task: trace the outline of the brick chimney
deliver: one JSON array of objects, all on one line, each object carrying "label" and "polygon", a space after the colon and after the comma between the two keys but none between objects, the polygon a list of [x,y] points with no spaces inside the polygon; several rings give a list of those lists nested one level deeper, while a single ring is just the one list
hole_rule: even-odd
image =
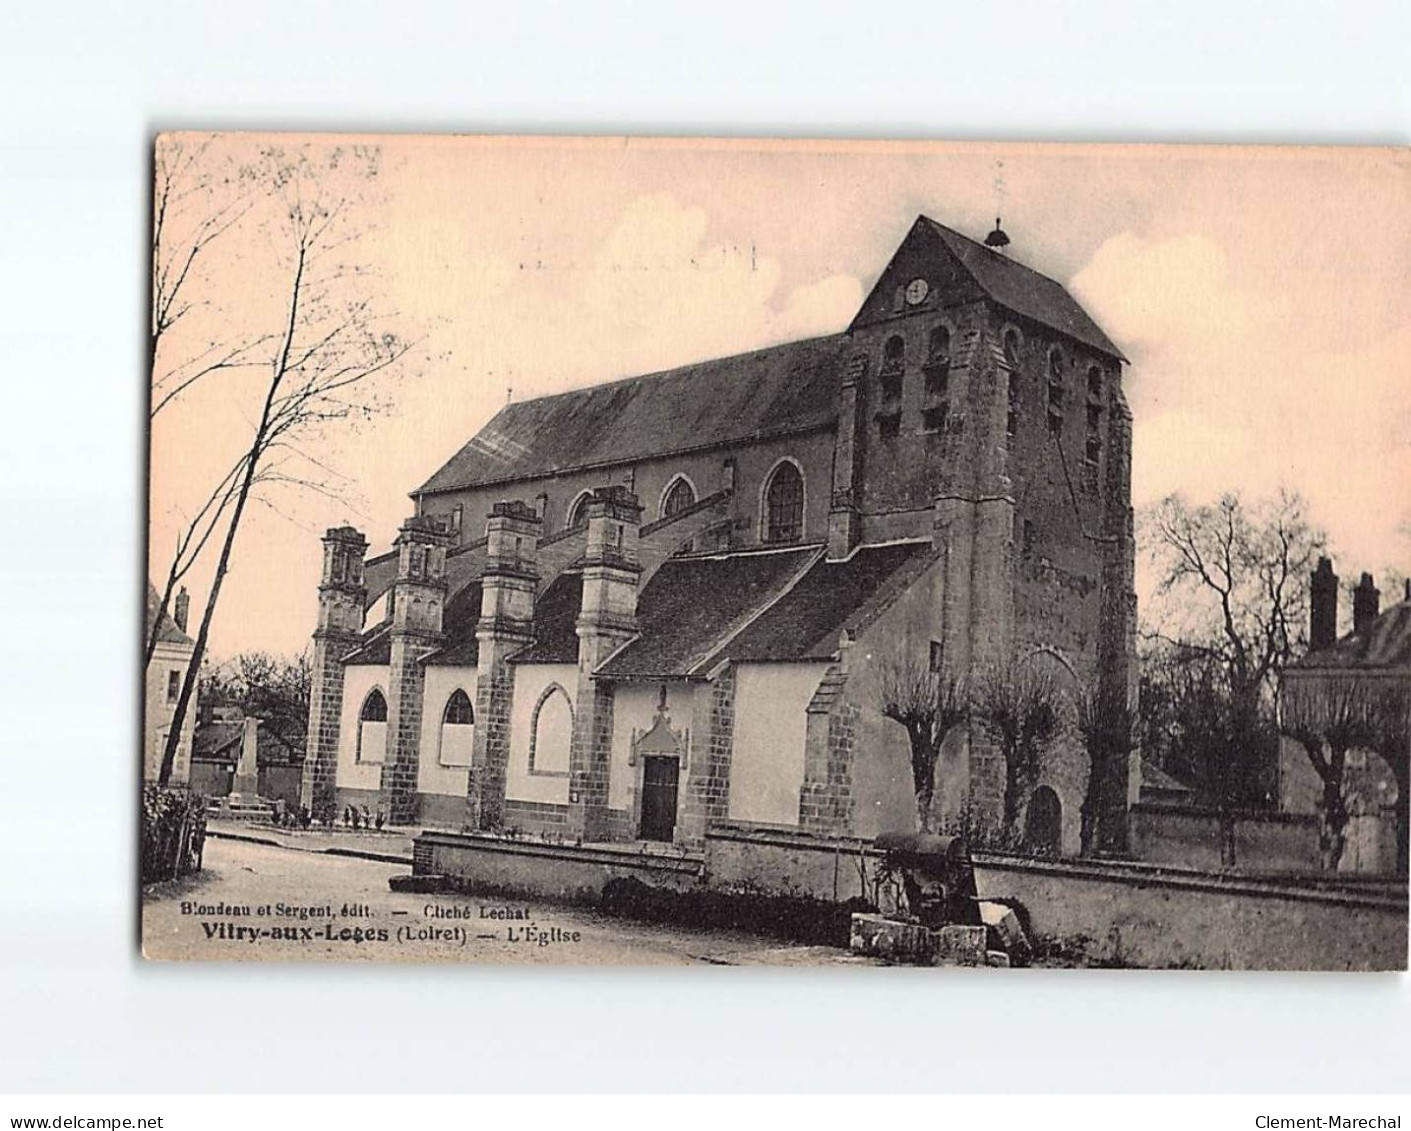
[{"label": "brick chimney", "polygon": [[1360,633],[1379,615],[1380,591],[1376,588],[1372,575],[1364,571],[1353,593],[1353,607],[1354,631]]},{"label": "brick chimney", "polygon": [[187,590],[183,585],[175,597],[173,619],[177,627],[184,633],[187,629],[190,600]]},{"label": "brick chimney", "polygon": [[1319,560],[1316,570],[1310,576],[1310,651],[1320,651],[1331,646],[1337,639],[1337,613],[1339,580],[1333,569],[1331,559],[1323,555]]}]

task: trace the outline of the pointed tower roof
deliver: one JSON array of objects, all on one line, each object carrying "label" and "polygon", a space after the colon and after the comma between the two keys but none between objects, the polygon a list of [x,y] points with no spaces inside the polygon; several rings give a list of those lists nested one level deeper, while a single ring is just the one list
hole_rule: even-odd
[{"label": "pointed tower roof", "polygon": [[1120,361],[1128,360],[1061,284],[1018,261],[921,214],[912,227],[853,322],[855,327],[870,312],[891,308],[890,291],[908,280],[898,278],[898,272],[908,275],[918,262],[934,261],[939,255],[949,261],[948,266],[958,267],[963,278],[996,303]]}]

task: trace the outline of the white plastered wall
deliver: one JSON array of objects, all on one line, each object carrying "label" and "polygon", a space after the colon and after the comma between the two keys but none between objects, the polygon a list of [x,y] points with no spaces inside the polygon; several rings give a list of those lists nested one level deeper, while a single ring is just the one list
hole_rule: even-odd
[{"label": "white plastered wall", "polygon": [[[629,764],[633,733],[643,734],[654,726],[661,693],[659,684],[621,684],[614,691],[614,720],[609,789],[609,807],[618,810],[631,809],[635,780],[634,768]],[[671,728],[692,744],[689,757],[701,757],[698,735],[694,731],[695,685],[676,682],[667,685],[667,706]],[[678,808],[684,796],[686,774],[682,771],[678,796]]]},{"label": "white plastered wall", "polygon": [[799,796],[804,777],[807,708],[828,666],[812,663],[741,664],[736,671],[734,739],[730,773],[729,818],[749,822],[798,825]]},{"label": "white plastered wall", "polygon": [[[458,689],[464,690],[473,705],[476,700],[476,667],[470,666],[426,665],[423,695],[422,727],[418,775],[418,792],[464,797],[467,793],[469,770],[468,748],[455,754],[442,749],[443,735],[442,721],[449,698]],[[454,735],[457,741],[464,743],[472,736],[468,733]],[[443,754],[451,760],[467,763],[463,765],[446,765]]]},{"label": "white plastered wall", "polygon": [[376,686],[388,698],[388,667],[373,665],[349,665],[344,668],[344,692],[340,726],[337,786],[349,789],[378,790],[381,784],[382,761],[370,762],[358,762],[359,714],[367,694]]},{"label": "white plastered wall", "polygon": [[510,800],[554,804],[568,804],[569,780],[567,775],[551,775],[529,772],[529,754],[534,712],[545,689],[556,683],[563,688],[576,712],[577,667],[570,664],[515,664],[515,683],[510,734],[510,752],[506,778],[506,798]]}]

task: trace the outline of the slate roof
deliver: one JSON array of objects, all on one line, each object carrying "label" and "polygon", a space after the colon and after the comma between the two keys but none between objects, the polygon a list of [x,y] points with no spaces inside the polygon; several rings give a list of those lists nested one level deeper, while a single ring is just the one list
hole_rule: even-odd
[{"label": "slate roof", "polygon": [[1342,637],[1327,649],[1309,653],[1291,667],[1296,670],[1308,669],[1399,670],[1411,671],[1411,601],[1403,601],[1387,609],[1369,623],[1362,632],[1352,632]]},{"label": "slate roof", "polygon": [[576,620],[581,607],[582,593],[582,574],[575,572],[564,572],[555,577],[536,600],[534,617],[535,641],[533,645],[515,654],[510,660],[515,663],[577,663],[579,643],[576,631]]},{"label": "slate roof", "polygon": [[696,669],[716,653],[723,642],[794,582],[822,551],[815,545],[782,550],[668,559],[649,580],[638,598],[639,637],[626,645],[598,669],[598,675],[617,679],[704,676],[706,672]]},{"label": "slate roof", "polygon": [[390,620],[384,620],[362,632],[360,645],[346,656],[342,662],[346,665],[386,665],[390,663]]},{"label": "slate roof", "polygon": [[507,405],[413,495],[526,479],[832,426],[845,334],[792,343]]},{"label": "slate roof", "polygon": [[[189,645],[194,646],[194,640],[180,629],[172,618],[169,612],[163,614],[157,633],[157,642]],[[145,625],[146,633],[150,634],[161,600],[160,596],[154,585],[148,582],[147,593]]]},{"label": "slate roof", "polygon": [[443,618],[443,628],[446,634],[446,644],[425,658],[425,663],[431,665],[475,666],[478,662],[478,641],[475,635],[475,628],[481,612],[482,590],[481,581],[477,579],[464,585],[448,599]]},{"label": "slate roof", "polygon": [[927,217],[922,218],[961,262],[980,286],[997,303],[1122,361],[1127,359],[1061,284],[1031,268]]},{"label": "slate roof", "polygon": [[[242,751],[244,734],[244,718],[237,721],[220,720],[198,725],[193,734],[192,760],[199,762],[218,762],[232,766],[238,763]],[[256,766],[296,764],[303,761],[304,749],[287,741],[268,724],[262,723],[257,730]]]},{"label": "slate roof", "polygon": [[1140,767],[1142,791],[1148,790],[1187,794],[1194,794],[1193,788],[1177,779],[1149,760],[1142,758]]},{"label": "slate roof", "polygon": [[[846,561],[827,562],[821,546],[809,545],[667,559],[649,579],[638,600],[638,634],[595,673],[610,680],[701,678],[721,662],[829,661],[837,651],[842,631],[865,626],[935,560],[935,552],[926,540],[858,548]],[[511,657],[512,663],[577,663],[579,648],[576,625],[582,601],[582,574],[574,568],[558,574],[535,601],[535,642]],[[426,664],[473,665],[479,660],[475,630],[482,600],[479,580],[465,585],[446,605],[446,645],[425,658]],[[384,665],[390,662],[390,625],[386,620],[364,632],[361,645],[343,661],[348,664]]]},{"label": "slate roof", "polygon": [[734,662],[827,661],[837,652],[841,633],[846,629],[865,626],[895,592],[912,582],[936,557],[929,541],[916,541],[859,549],[843,561],[818,560],[783,596],[722,647],[712,661],[728,659]]}]

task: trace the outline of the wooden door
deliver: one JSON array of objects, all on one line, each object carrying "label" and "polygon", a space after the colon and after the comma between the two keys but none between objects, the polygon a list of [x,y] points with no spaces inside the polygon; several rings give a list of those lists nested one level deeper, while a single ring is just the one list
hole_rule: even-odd
[{"label": "wooden door", "polygon": [[644,759],[640,835],[643,840],[673,841],[676,819],[679,770],[678,758],[670,757],[647,757]]}]

